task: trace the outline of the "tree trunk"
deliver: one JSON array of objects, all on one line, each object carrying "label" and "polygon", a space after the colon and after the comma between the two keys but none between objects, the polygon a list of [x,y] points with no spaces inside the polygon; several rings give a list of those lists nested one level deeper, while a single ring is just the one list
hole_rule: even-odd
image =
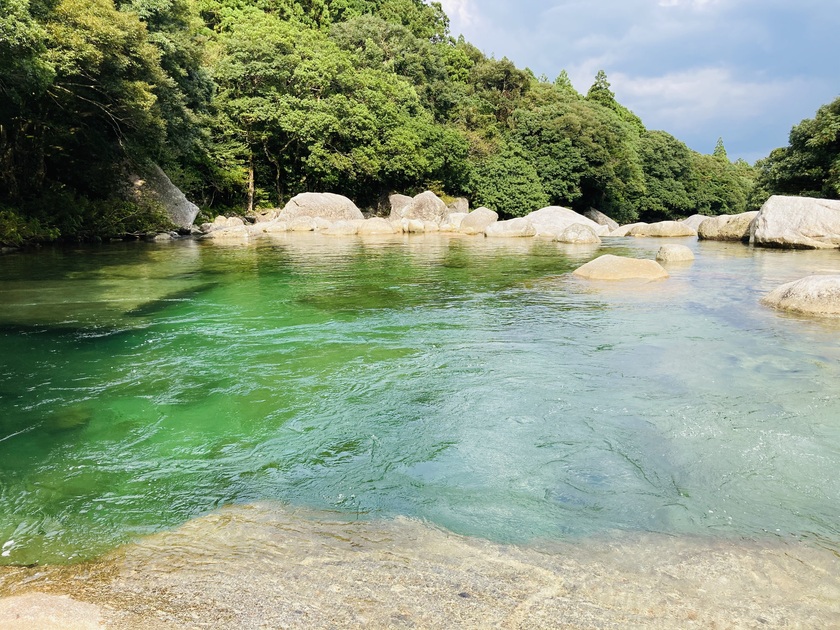
[{"label": "tree trunk", "polygon": [[251,151],[249,161],[248,182],[247,205],[247,210],[248,214],[252,214],[254,210],[255,184],[254,165],[254,159],[253,154]]}]

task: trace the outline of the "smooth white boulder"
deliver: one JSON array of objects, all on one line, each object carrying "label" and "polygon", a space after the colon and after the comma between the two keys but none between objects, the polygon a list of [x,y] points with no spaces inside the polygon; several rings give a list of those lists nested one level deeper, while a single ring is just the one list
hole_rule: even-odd
[{"label": "smooth white boulder", "polygon": [[656,257],[656,261],[665,263],[684,262],[694,261],[695,257],[693,251],[689,248],[683,245],[675,244],[667,244],[660,247]]},{"label": "smooth white boulder", "polygon": [[674,221],[662,221],[654,223],[641,225],[634,227],[628,231],[627,235],[637,237],[686,237],[697,236],[697,231],[682,222]]},{"label": "smooth white boulder", "polygon": [[358,227],[358,235],[369,235],[392,234],[395,232],[393,225],[385,219],[380,217],[373,217],[360,223]]},{"label": "smooth white boulder", "polygon": [[706,220],[710,218],[708,215],[696,214],[682,220],[681,222],[695,230],[698,230],[699,226]]},{"label": "smooth white boulder", "polygon": [[391,219],[404,219],[424,221],[429,221],[440,223],[450,212],[445,203],[432,191],[426,191],[413,198],[409,204],[396,211],[392,211]]},{"label": "smooth white boulder", "polygon": [[498,220],[498,213],[485,207],[479,207],[464,217],[460,223],[458,230],[462,233],[470,235],[480,234],[484,233],[487,227]]},{"label": "smooth white boulder", "polygon": [[585,264],[573,272],[574,275],[591,280],[653,280],[669,277],[667,271],[655,261],[651,260],[617,256],[608,254],[595,259]]},{"label": "smooth white boulder", "polygon": [[595,233],[593,229],[587,225],[581,224],[573,224],[568,227],[559,235],[554,239],[555,241],[570,244],[600,244],[602,241]]},{"label": "smooth white boulder", "polygon": [[330,222],[342,220],[360,220],[364,218],[363,214],[349,198],[333,193],[314,193],[308,192],[299,194],[292,198],[278,214],[279,220],[290,221],[299,217],[319,217]]},{"label": "smooth white boulder", "polygon": [[762,207],[752,224],[750,238],[750,243],[758,246],[797,249],[824,249],[840,247],[840,201],[802,197],[780,196],[771,196]]},{"label": "smooth white boulder", "polygon": [[627,224],[623,225],[609,233],[608,236],[613,237],[626,237],[631,230],[637,227],[642,226],[649,225],[644,222],[634,222],[636,223]]},{"label": "smooth white boulder", "polygon": [[774,290],[762,299],[761,303],[774,308],[791,312],[809,315],[824,316],[840,316],[840,275],[814,275],[792,282],[783,285]]},{"label": "smooth white boulder", "polygon": [[600,225],[594,221],[570,209],[557,206],[549,206],[533,212],[524,217],[533,225],[536,231],[535,236],[553,239],[560,235],[567,228],[573,224],[582,224],[591,227],[595,234],[599,236],[606,235],[610,231],[608,227]]},{"label": "smooth white boulder", "polygon": [[535,226],[526,218],[520,217],[513,219],[491,223],[485,230],[486,237],[494,237],[501,238],[508,237],[512,238],[521,237],[533,237],[537,232]]},{"label": "smooth white boulder", "polygon": [[711,217],[702,222],[697,230],[698,238],[702,240],[731,241],[749,241],[751,224],[759,212],[756,211],[732,215],[722,215],[715,217]]}]

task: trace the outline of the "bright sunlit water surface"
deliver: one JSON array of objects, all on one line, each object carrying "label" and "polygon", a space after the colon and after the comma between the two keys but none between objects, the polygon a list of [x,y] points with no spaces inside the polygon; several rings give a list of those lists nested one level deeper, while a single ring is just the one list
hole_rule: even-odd
[{"label": "bright sunlit water surface", "polygon": [[615,239],[596,250],[538,241],[426,236],[375,241],[292,234],[248,246],[225,247],[192,241],[43,250],[0,258],[0,564],[78,561],[96,556],[125,541],[175,525],[229,503],[275,500],[361,519],[406,514],[461,533],[507,542],[568,539],[625,531],[756,539],[771,537],[802,540],[840,551],[840,324],[779,314],[758,304],[761,296],[779,284],[813,273],[840,272],[838,252],[784,252],[682,239],[698,255],[694,264],[669,267],[670,279],[648,284],[592,284],[575,279],[569,272],[602,252],[652,258],[664,240]]}]

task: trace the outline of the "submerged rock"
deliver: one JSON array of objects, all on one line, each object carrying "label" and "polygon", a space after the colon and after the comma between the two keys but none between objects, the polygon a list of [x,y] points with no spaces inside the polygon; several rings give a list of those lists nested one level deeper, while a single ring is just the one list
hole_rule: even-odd
[{"label": "submerged rock", "polygon": [[577,276],[592,280],[627,280],[636,279],[653,280],[669,277],[667,271],[655,261],[644,259],[638,259],[607,254],[595,259],[585,264],[573,272]]},{"label": "submerged rock", "polygon": [[317,217],[331,222],[343,220],[360,220],[364,218],[362,212],[349,198],[332,193],[301,193],[290,200],[278,215],[278,219],[288,221],[301,217]]},{"label": "submerged rock", "polygon": [[826,316],[840,316],[840,275],[814,275],[780,286],[762,299],[761,303],[774,308],[791,312],[809,315]]},{"label": "submerged rock", "polygon": [[750,227],[758,212],[750,212],[733,215],[723,215],[715,217],[711,217],[702,222],[697,230],[700,240],[732,241],[749,241],[750,233]]},{"label": "submerged rock", "polygon": [[683,245],[675,244],[666,244],[661,247],[657,253],[656,260],[660,262],[684,262],[693,261],[695,258],[694,254],[691,249]]},{"label": "submerged rock", "polygon": [[797,249],[824,249],[840,247],[840,200],[832,200],[785,196],[771,196],[765,203],[753,221],[749,242],[758,246]]}]

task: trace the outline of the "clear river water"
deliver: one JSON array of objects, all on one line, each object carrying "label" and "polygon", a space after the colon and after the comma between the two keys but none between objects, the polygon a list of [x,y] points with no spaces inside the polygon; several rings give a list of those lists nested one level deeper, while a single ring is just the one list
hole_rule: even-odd
[{"label": "clear river water", "polygon": [[[597,249],[524,239],[499,240],[428,235],[371,240],[290,234],[244,247],[189,241],[46,249],[0,257],[0,564],[65,563],[91,559],[127,541],[186,522],[221,506],[270,500],[362,520],[403,515],[463,534],[506,543],[578,539],[617,532],[803,541],[840,553],[840,322],[782,315],[759,304],[760,297],[780,284],[814,273],[840,273],[840,253],[785,252],[685,239],[612,239]],[[589,283],[572,277],[571,270],[602,252],[651,258],[665,241],[687,243],[698,256],[692,265],[669,266],[670,278],[652,283]]]}]

